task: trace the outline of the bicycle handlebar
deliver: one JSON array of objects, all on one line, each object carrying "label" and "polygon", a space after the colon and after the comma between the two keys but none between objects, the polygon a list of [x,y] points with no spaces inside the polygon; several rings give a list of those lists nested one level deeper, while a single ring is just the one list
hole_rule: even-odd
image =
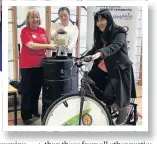
[{"label": "bicycle handlebar", "polygon": [[89,62],[93,60],[93,59],[92,55],[88,55],[90,56],[85,56],[77,57],[73,57],[74,60],[77,61]]},{"label": "bicycle handlebar", "polygon": [[84,65],[92,61],[93,61],[93,57],[90,55],[88,56],[74,57],[73,56],[74,62],[74,63],[71,69],[73,69],[76,65],[77,69],[78,69],[82,67]]},{"label": "bicycle handlebar", "polygon": [[84,63],[82,62],[88,63],[92,61],[93,59],[94,58],[90,55],[91,56],[83,56],[79,58],[80,57],[73,57],[74,61],[75,61],[74,65],[77,65],[75,66],[80,67],[84,65]]},{"label": "bicycle handlebar", "polygon": [[83,59],[84,62],[89,62],[93,60],[93,58],[90,54],[90,56],[85,56]]}]

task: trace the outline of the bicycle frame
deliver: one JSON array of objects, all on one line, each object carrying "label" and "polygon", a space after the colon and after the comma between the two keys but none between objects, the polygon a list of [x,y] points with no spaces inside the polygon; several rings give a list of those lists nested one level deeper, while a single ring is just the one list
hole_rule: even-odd
[{"label": "bicycle frame", "polygon": [[[93,80],[89,78],[88,73],[89,72],[85,70],[84,72],[82,68],[83,64],[81,63],[77,64],[77,59],[78,60],[81,60],[81,58],[76,58],[75,62],[76,60],[76,63],[73,65],[76,65],[77,69],[77,71],[78,75],[80,71],[79,70],[80,68],[82,73],[83,71],[83,76],[81,80],[81,83],[80,94],[79,94],[81,98],[80,102],[80,106],[79,121],[79,125],[81,125],[81,121],[83,108],[84,102],[84,96],[88,95],[89,96],[96,97],[96,96],[91,87],[91,86],[95,86],[93,87],[97,89],[102,93],[103,93],[96,85],[94,81]],[[134,112],[133,110],[134,117],[133,122],[128,121],[127,124],[136,125],[137,117],[137,104],[134,103],[134,99],[131,103],[133,105],[134,109]],[[105,107],[109,110],[110,115],[113,120],[115,118],[119,115],[115,113],[118,113],[116,112],[118,111],[113,109],[109,106]],[[110,111],[114,110],[113,111],[113,112]],[[130,116],[131,118],[131,115]]]},{"label": "bicycle frame", "polygon": [[[60,106],[61,102],[66,106],[64,107],[68,107],[68,102],[66,101],[70,100],[66,98],[68,98],[77,97],[76,101],[74,101],[78,103],[74,103],[77,105],[76,113],[74,110],[74,114],[78,113],[77,114],[77,121],[75,125],[87,125],[85,124],[84,123],[84,116],[85,116],[89,113],[85,113],[83,112],[87,107],[90,108],[96,108],[91,106],[94,104],[92,104],[93,102],[97,105],[97,103],[99,107],[98,112],[103,113],[103,114],[109,123],[109,125],[117,125],[114,123],[114,119],[118,117],[119,112],[115,109],[110,106],[106,105],[105,103],[98,99],[94,92],[93,87],[97,88],[99,90],[96,85],[94,81],[88,76],[89,68],[88,70],[84,70],[82,66],[85,65],[81,62],[81,58],[76,58],[74,63],[71,69],[71,77],[73,73],[72,71],[74,67],[76,68],[77,72],[77,74],[81,74],[81,71],[83,74],[81,80],[81,87],[79,91],[79,95],[78,93],[74,94],[71,93],[69,96],[69,94],[64,96],[65,97],[61,97],[53,103],[52,104],[47,111],[45,116],[44,117],[43,124],[45,125],[47,118],[51,117],[51,115],[49,113],[51,112],[51,114],[55,111],[56,107],[58,110],[58,106]],[[134,108],[129,116],[129,118],[125,124],[137,125],[136,124],[138,118],[137,115],[137,104],[132,103],[132,104],[134,107]],[[92,101],[91,101],[92,103],[90,104],[90,99],[94,100]],[[65,123],[61,123],[62,126]],[[86,103],[86,99],[87,101],[87,106]],[[89,97],[89,101],[88,103],[88,99]],[[94,112],[95,114],[95,111],[91,111]],[[59,118],[62,118],[62,114],[61,117]],[[87,67],[89,65],[85,66]],[[73,125],[74,124],[70,124],[71,125]],[[101,89],[100,91],[102,92]],[[68,125],[69,125],[69,123],[67,124]],[[83,60],[85,61],[85,59]],[[86,63],[88,64],[90,63]],[[72,108],[74,108],[73,106]],[[105,116],[104,114],[105,112]],[[99,124],[98,122],[97,124]],[[86,61],[87,62],[89,61]],[[77,62],[79,63],[76,63]],[[72,102],[73,104],[73,101]],[[67,111],[67,108],[66,109]],[[60,112],[60,109],[59,110]],[[52,110],[52,113],[51,111]]]},{"label": "bicycle frame", "polygon": [[[95,95],[90,85],[94,86],[95,88],[99,90],[96,86],[94,82],[93,80],[92,82],[92,78],[91,80],[88,75],[88,71],[83,71],[82,66],[83,66],[82,64],[78,65],[76,63],[76,66],[78,74],[82,72],[83,72],[83,76],[81,80],[80,96],[81,98],[80,102],[80,106],[79,121],[79,125],[81,125],[81,121],[83,108],[84,102],[84,97],[86,94],[91,96],[94,97],[95,97]],[[81,72],[78,70],[81,69]],[[102,92],[101,89],[100,91]],[[78,58],[77,60],[79,60]]]}]

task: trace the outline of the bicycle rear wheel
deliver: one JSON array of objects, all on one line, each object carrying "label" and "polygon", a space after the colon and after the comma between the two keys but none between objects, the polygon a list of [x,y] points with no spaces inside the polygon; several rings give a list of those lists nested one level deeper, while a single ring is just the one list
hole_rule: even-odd
[{"label": "bicycle rear wheel", "polygon": [[[69,96],[61,97],[50,106],[45,114],[45,115],[42,122],[43,125],[54,126],[74,126],[78,125],[79,121],[80,103],[81,97],[76,95],[77,96]],[[88,96],[84,96],[85,101],[84,102],[83,108],[82,119],[81,125],[91,126],[98,125],[112,125],[112,120],[104,104],[101,103],[97,98]]]}]

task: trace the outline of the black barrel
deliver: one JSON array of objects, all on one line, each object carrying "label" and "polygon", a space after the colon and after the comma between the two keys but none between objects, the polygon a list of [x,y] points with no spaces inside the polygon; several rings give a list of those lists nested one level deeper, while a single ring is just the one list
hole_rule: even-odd
[{"label": "black barrel", "polygon": [[42,119],[46,111],[53,102],[62,96],[66,95],[70,95],[78,93],[78,75],[76,67],[75,66],[72,70],[73,64],[73,59],[68,58],[66,59],[47,58],[45,58],[42,63],[43,77],[42,97]]}]

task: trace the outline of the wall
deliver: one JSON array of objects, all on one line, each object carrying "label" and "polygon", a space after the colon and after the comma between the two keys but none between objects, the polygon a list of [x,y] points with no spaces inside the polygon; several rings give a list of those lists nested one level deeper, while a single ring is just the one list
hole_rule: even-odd
[{"label": "wall", "polygon": [[[12,24],[9,22],[12,22],[12,10],[8,10],[8,77],[11,79],[13,79],[14,74],[13,71],[13,47],[12,32]],[[21,14],[22,14],[22,9],[17,8],[17,13],[20,13],[17,15],[17,22],[20,22],[21,20],[21,15],[18,15]],[[20,30],[22,29],[18,29],[18,42],[20,42],[19,36],[20,34]]]}]

